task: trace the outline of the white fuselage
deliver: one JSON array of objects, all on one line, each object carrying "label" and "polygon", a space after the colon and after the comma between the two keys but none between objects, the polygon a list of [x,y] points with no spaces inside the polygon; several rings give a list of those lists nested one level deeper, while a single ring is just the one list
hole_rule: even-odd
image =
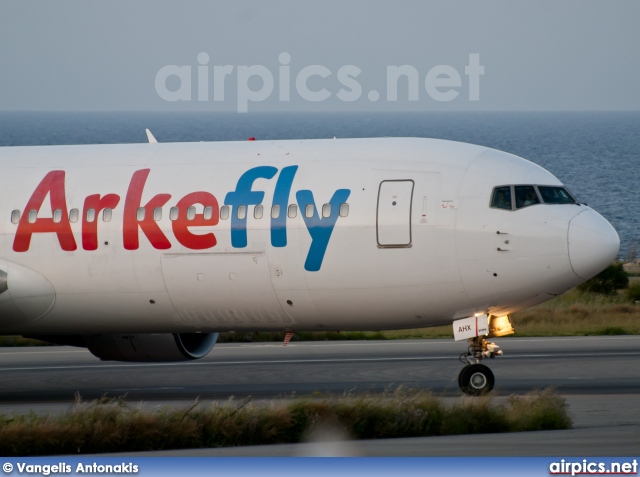
[{"label": "white fuselage", "polygon": [[[0,334],[174,333],[255,330],[370,330],[411,328],[443,324],[479,313],[504,315],[551,298],[595,275],[617,256],[619,241],[611,225],[587,206],[578,204],[539,204],[514,211],[490,208],[491,193],[495,186],[514,184],[562,185],[549,171],[516,156],[483,147],[438,140],[395,139],[307,140],[1,148],[0,155],[0,271],[6,275],[6,290],[0,293]],[[221,209],[226,204],[230,217],[220,217]],[[294,217],[290,205],[298,206]]]}]

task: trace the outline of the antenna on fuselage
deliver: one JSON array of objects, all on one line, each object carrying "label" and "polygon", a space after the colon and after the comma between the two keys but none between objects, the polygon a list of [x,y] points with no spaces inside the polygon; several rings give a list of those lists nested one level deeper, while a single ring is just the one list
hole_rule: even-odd
[{"label": "antenna on fuselage", "polygon": [[150,143],[158,143],[158,142],[153,135],[149,129],[145,129],[149,144]]}]

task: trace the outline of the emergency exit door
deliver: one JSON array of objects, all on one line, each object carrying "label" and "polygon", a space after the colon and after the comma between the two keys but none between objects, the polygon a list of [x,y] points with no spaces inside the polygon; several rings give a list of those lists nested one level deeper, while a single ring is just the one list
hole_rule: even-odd
[{"label": "emergency exit door", "polygon": [[377,242],[380,247],[411,247],[411,221],[412,201],[414,185],[414,180],[385,180],[380,183],[378,196],[376,229],[377,233]]}]

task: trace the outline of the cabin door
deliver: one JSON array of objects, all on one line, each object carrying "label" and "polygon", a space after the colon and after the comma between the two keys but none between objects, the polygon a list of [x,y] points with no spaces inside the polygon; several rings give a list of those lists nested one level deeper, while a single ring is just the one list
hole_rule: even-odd
[{"label": "cabin door", "polygon": [[414,184],[414,180],[385,180],[380,183],[378,195],[376,228],[377,236],[377,242],[379,247],[411,247],[412,238],[411,229],[411,221],[412,203]]}]

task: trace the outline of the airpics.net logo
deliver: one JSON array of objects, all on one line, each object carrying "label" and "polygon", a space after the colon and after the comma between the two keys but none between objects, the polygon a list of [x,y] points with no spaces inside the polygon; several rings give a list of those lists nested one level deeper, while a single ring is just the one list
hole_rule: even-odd
[{"label": "airpics.net logo", "polygon": [[[343,102],[349,103],[363,99],[363,70],[355,65],[345,65],[334,71],[324,66],[315,64],[297,68],[291,66],[292,56],[284,51],[278,57],[277,74],[264,65],[220,65],[210,64],[210,57],[205,51],[197,54],[197,66],[165,65],[157,73],[155,79],[155,89],[160,98],[168,102],[191,101],[206,102],[211,101],[223,103],[235,99],[236,111],[243,113],[249,112],[250,104],[276,98],[279,102],[285,102],[301,100],[315,103],[329,100],[334,97]],[[480,101],[480,78],[485,72],[484,66],[480,64],[480,54],[474,53],[470,55],[463,73],[451,65],[438,65],[433,67],[421,78],[418,69],[411,65],[387,66],[385,91],[381,94],[378,89],[370,89],[366,94],[366,100],[374,103],[384,99],[388,102],[407,101],[413,102],[428,98],[438,102],[448,102],[457,99],[463,89],[468,89],[468,101]]]}]

